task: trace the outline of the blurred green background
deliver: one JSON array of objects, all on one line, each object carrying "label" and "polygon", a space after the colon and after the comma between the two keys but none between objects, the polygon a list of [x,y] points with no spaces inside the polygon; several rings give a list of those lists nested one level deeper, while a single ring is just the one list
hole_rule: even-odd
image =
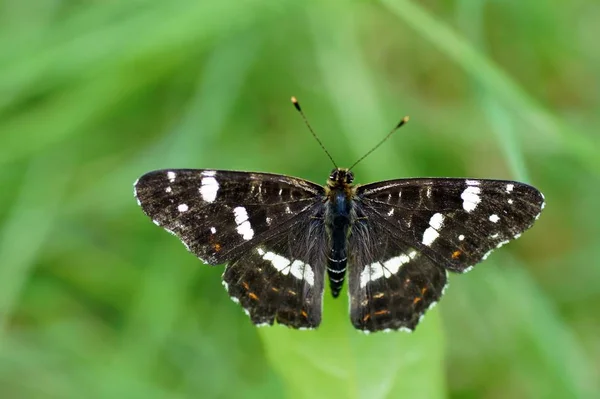
[{"label": "blurred green background", "polygon": [[[3,0],[0,5],[0,398],[319,398],[482,398],[597,397],[600,374],[600,161],[598,131],[600,119],[600,1],[505,0],[305,2],[253,0],[241,1],[169,1]],[[296,94],[308,117],[338,164],[347,166],[372,147],[403,115],[411,115],[411,122],[355,169],[358,183],[410,176],[463,176],[514,179],[529,182],[545,192],[548,205],[535,227],[465,276],[454,276],[440,306],[430,312],[414,333],[360,335],[350,325],[345,294],[334,302],[326,291],[323,326],[315,332],[299,332],[280,327],[256,329],[220,286],[221,267],[206,267],[142,214],[132,195],[132,182],[152,169],[182,167],[237,169],[288,174],[324,183],[331,165],[288,100]]]}]

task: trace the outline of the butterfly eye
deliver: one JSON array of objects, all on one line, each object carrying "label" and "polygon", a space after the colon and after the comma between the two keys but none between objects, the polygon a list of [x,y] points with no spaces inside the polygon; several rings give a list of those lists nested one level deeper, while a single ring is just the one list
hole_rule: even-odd
[{"label": "butterfly eye", "polygon": [[333,169],[331,173],[329,179],[333,180],[333,181],[337,180],[338,176],[338,171],[337,169]]},{"label": "butterfly eye", "polygon": [[354,176],[352,172],[348,171],[346,175],[346,183],[348,183],[348,184],[353,182],[354,178]]}]

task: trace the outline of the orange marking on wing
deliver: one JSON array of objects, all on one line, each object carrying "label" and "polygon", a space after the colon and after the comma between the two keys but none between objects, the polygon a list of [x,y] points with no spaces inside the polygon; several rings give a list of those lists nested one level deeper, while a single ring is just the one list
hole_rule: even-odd
[{"label": "orange marking on wing", "polygon": [[308,315],[306,311],[302,310],[301,313],[302,316],[306,318],[308,318]]},{"label": "orange marking on wing", "polygon": [[257,295],[252,292],[251,292],[248,294],[250,298],[254,300],[258,300],[260,298]]},{"label": "orange marking on wing", "polygon": [[275,287],[270,288],[273,290],[271,291],[278,292],[279,292],[279,289]]},{"label": "orange marking on wing", "polygon": [[378,316],[379,315],[383,315],[391,313],[387,310],[382,310],[374,312],[374,315]]},{"label": "orange marking on wing", "polygon": [[290,294],[295,296],[296,295],[298,294],[294,291],[289,289],[288,290],[288,291]]},{"label": "orange marking on wing", "polygon": [[413,301],[413,305],[415,305],[423,299],[420,297],[415,297]]},{"label": "orange marking on wing", "polygon": [[249,290],[249,286],[247,282],[243,281],[245,282],[242,282],[243,287],[247,290]]},{"label": "orange marking on wing", "polygon": [[222,249],[222,248],[220,244],[219,243],[215,243],[214,245],[213,243],[213,247],[217,253],[218,252]]},{"label": "orange marking on wing", "polygon": [[423,287],[421,290],[421,296],[423,296],[427,290],[427,287]]},{"label": "orange marking on wing", "polygon": [[452,253],[452,259],[457,259],[462,253],[462,251],[458,250],[457,250]]},{"label": "orange marking on wing", "polygon": [[371,315],[369,314],[368,314],[361,320],[364,322],[366,322],[370,319]]}]

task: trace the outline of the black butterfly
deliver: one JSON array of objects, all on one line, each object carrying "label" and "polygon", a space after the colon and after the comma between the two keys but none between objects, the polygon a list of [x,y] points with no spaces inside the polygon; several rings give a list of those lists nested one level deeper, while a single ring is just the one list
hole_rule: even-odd
[{"label": "black butterfly", "polygon": [[255,325],[270,325],[276,322],[295,328],[315,328],[320,324],[326,269],[333,297],[338,297],[348,270],[351,321],[356,328],[368,332],[384,330],[413,330],[427,310],[438,302],[447,284],[447,271],[464,273],[483,260],[495,249],[518,237],[534,223],[544,206],[544,197],[538,190],[526,184],[510,181],[444,178],[401,179],[362,185],[353,185],[354,176],[350,170],[336,167],[331,173],[325,187],[297,178],[274,174],[213,170],[182,169],[153,171],[142,176],[134,185],[135,195],[144,212],[158,225],[180,238],[189,250],[205,263],[215,265],[227,263],[222,282],[234,301],[240,303]]}]

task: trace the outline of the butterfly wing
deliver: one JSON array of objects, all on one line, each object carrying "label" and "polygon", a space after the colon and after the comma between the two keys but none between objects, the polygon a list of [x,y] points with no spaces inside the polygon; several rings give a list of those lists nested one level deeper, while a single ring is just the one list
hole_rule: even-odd
[{"label": "butterfly wing", "polygon": [[386,226],[377,221],[377,217],[370,217],[354,225],[349,245],[353,249],[349,261],[349,288],[351,321],[357,329],[367,332],[386,330],[401,330],[412,331],[416,326],[425,312],[439,300],[447,284],[447,273],[442,267],[423,254],[416,248],[392,235]]},{"label": "butterfly wing", "polygon": [[234,301],[240,302],[255,324],[272,324],[274,320],[295,327],[315,327],[320,322],[324,269],[324,250],[315,250],[325,239],[322,217],[324,188],[305,180],[273,174],[207,170],[180,169],[153,171],[142,176],[134,185],[135,195],[144,212],[158,225],[178,237],[188,249],[204,262],[212,265],[228,263],[223,277],[225,286]]},{"label": "butterfly wing", "polygon": [[484,259],[495,249],[518,237],[534,223],[544,206],[544,197],[537,189],[525,184],[511,181],[448,179],[406,179],[381,182],[358,187],[356,197],[357,221],[353,227],[349,245],[355,253],[352,263],[350,281],[351,318],[355,327],[369,331],[406,328],[413,330],[426,310],[439,300],[446,283],[445,271],[465,272]]}]

